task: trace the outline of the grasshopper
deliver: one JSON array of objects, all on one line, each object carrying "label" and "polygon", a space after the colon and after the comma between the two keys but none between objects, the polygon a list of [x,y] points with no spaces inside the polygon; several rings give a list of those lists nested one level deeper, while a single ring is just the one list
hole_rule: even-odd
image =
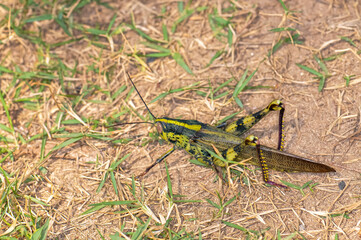
[{"label": "grasshopper", "polygon": [[[316,173],[335,172],[333,168],[324,164],[315,162],[306,158],[291,154],[283,151],[284,135],[283,117],[285,109],[281,101],[277,100],[272,101],[267,107],[257,112],[241,118],[227,125],[223,124],[216,126],[209,125],[196,120],[181,120],[164,117],[158,118],[154,116],[141,96],[129,74],[128,77],[147,110],[153,118],[157,131],[162,138],[174,146],[161,156],[139,176],[143,176],[177,149],[184,149],[200,162],[216,169],[217,170],[216,166],[225,167],[225,162],[212,156],[209,151],[217,150],[226,161],[237,162],[247,159],[249,164],[261,166],[262,174],[264,182],[273,186],[286,187],[269,180],[268,168],[279,171],[296,172],[312,172]],[[252,134],[243,139],[241,136],[272,111],[279,111],[279,136],[277,149],[275,149],[261,145],[257,137]]]}]

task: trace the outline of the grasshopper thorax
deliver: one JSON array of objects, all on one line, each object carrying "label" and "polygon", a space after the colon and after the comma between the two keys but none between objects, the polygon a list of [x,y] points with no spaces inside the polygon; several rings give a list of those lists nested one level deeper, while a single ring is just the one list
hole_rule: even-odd
[{"label": "grasshopper thorax", "polygon": [[173,140],[177,141],[185,135],[189,137],[194,137],[201,128],[206,126],[206,124],[200,122],[195,120],[185,120],[168,118],[164,117],[165,118],[159,118],[155,119],[155,122],[157,126],[157,130],[160,135],[164,140],[174,142]]}]

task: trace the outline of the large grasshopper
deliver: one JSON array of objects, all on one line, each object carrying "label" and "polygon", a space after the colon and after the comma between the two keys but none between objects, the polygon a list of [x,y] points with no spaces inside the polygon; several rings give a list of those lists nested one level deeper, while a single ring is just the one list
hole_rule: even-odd
[{"label": "large grasshopper", "polygon": [[[156,118],[149,109],[132,80],[128,74],[129,79],[148,111],[154,119],[156,128],[162,139],[173,144],[173,147],[156,160],[151,166],[149,166],[141,176],[145,175],[148,171],[163,160],[177,149],[184,149],[200,162],[215,168],[215,166],[224,167],[226,163],[218,158],[212,156],[210,152],[215,150],[221,154],[225,160],[235,162],[240,162],[241,160],[250,159],[247,163],[255,165],[261,166],[263,178],[264,182],[274,186],[285,187],[284,185],[278,184],[269,180],[268,168],[279,171],[298,172],[313,172],[317,173],[332,172],[336,172],[333,168],[324,164],[318,163],[305,158],[282,151],[284,139],[283,128],[283,120],[284,108],[281,100],[274,100],[265,108],[257,112],[241,118],[227,125],[212,126],[196,120],[181,120],[164,117],[162,118]],[[269,113],[272,111],[280,111],[279,118],[279,136],[277,149],[272,148],[260,145],[258,138],[254,135],[250,135],[245,138],[240,137]]]}]

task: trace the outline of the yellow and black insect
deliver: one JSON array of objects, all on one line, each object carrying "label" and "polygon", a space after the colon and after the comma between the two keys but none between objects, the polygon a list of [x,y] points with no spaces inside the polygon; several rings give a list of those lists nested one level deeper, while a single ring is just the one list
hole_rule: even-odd
[{"label": "yellow and black insect", "polygon": [[[314,162],[308,159],[288,153],[283,151],[283,120],[284,108],[281,100],[274,100],[268,106],[262,110],[239,119],[227,125],[212,126],[195,120],[181,120],[164,117],[162,118],[156,118],[151,112],[128,74],[129,79],[148,111],[154,119],[156,126],[158,132],[163,139],[173,144],[173,147],[156,160],[151,166],[149,166],[141,176],[145,175],[148,171],[163,160],[177,149],[183,149],[196,158],[200,162],[212,167],[218,166],[225,167],[225,162],[212,156],[209,151],[216,149],[220,152],[223,158],[229,161],[236,162],[240,162],[241,160],[250,159],[249,164],[261,166],[264,182],[274,186],[285,187],[284,185],[278,184],[269,180],[268,168],[279,171],[298,172],[313,172],[317,173],[332,172],[336,172],[333,168],[324,164]],[[279,133],[278,148],[275,149],[260,145],[258,138],[254,135],[250,135],[245,138],[240,137],[264,117],[271,111],[279,111]]]}]

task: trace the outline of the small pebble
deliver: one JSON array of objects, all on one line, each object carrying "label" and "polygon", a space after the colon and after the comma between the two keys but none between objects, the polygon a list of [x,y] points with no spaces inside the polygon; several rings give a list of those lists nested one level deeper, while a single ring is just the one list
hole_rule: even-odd
[{"label": "small pebble", "polygon": [[341,183],[340,181],[338,185],[340,190],[343,190],[345,188],[346,184],[344,181],[341,181]]}]

